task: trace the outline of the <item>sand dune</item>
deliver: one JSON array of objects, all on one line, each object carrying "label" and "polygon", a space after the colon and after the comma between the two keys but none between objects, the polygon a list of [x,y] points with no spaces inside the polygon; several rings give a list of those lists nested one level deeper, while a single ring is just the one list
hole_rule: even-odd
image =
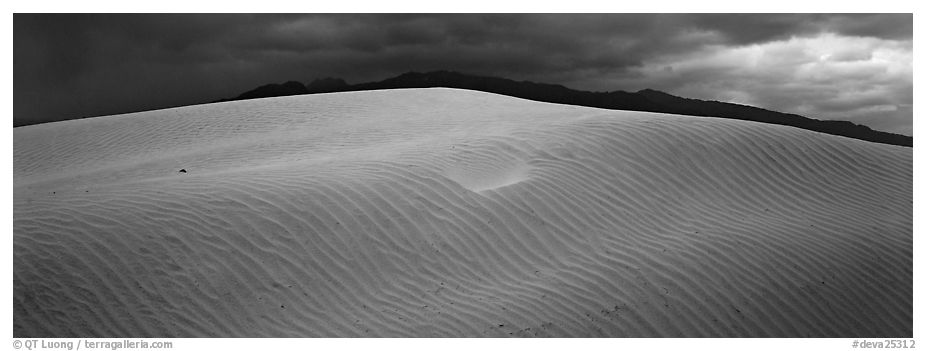
[{"label": "sand dune", "polygon": [[485,93],[451,89],[411,89],[257,99],[14,128],[14,337],[338,337],[515,336],[912,337],[912,149],[878,144],[787,127],[734,120],[605,110],[534,102]]}]

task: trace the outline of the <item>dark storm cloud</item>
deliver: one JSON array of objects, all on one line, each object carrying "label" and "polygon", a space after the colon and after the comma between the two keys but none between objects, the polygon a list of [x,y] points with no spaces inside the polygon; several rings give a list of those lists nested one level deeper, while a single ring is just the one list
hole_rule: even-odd
[{"label": "dark storm cloud", "polygon": [[716,31],[724,37],[727,43],[736,44],[748,44],[787,39],[792,36],[807,35],[825,32],[853,36],[872,37],[886,39],[908,39],[912,37],[912,14],[741,14],[737,15],[723,14],[704,14],[700,15],[683,16],[696,28]]},{"label": "dark storm cloud", "polygon": [[[191,14],[81,15],[15,14],[14,19],[14,118],[18,123],[107,114],[203,102],[234,95],[257,85],[294,79],[304,81],[323,76],[338,76],[353,82],[376,80],[412,70],[422,71],[444,69],[562,84],[579,89],[600,90],[666,88],[672,82],[686,86],[679,93],[696,89],[735,89],[737,85],[712,81],[712,76],[727,79],[757,79],[729,74],[730,65],[677,66],[671,60],[683,62],[699,55],[712,55],[721,50],[828,33],[833,35],[871,38],[884,42],[909,42],[912,35],[912,15],[722,14],[341,14]],[[871,52],[856,51],[833,54],[832,61],[870,59]],[[657,78],[649,68],[655,61],[663,65]],[[702,93],[695,95],[724,96],[737,92]],[[759,79],[772,84],[778,75],[769,75]],[[748,92],[758,102],[757,90]]]}]

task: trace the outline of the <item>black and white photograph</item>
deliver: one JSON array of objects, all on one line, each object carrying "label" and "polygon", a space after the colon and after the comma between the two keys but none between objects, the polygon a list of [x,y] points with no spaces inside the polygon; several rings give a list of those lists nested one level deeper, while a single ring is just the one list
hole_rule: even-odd
[{"label": "black and white photograph", "polygon": [[[453,13],[60,13],[12,12],[12,339],[14,346],[35,340],[60,348],[72,337],[85,349],[116,347],[99,337],[164,343],[179,338],[840,338],[841,348],[916,348],[914,336],[913,139],[913,13],[616,13]],[[158,348],[124,341],[123,349]]]}]

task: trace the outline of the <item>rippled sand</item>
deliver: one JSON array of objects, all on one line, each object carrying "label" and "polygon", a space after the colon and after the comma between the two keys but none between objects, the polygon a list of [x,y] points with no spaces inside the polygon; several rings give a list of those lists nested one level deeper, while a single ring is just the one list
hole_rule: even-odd
[{"label": "rippled sand", "polygon": [[14,128],[14,337],[444,337],[648,337],[652,336],[771,337],[912,337],[912,149],[872,143],[788,127],[735,120],[607,110],[542,103],[479,92],[451,89],[411,89],[299,96],[221,103]]}]

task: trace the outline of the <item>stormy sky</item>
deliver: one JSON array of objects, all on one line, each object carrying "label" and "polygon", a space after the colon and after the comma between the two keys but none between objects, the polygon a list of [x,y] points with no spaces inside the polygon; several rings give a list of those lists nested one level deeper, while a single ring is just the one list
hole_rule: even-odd
[{"label": "stormy sky", "polygon": [[233,96],[263,84],[297,80],[305,83],[319,77],[340,77],[352,83],[380,80],[409,71],[447,70],[564,85],[570,88],[597,91],[656,89],[684,97],[734,102],[821,119],[850,120],[880,130],[912,135],[912,14],[298,14],[14,14],[14,121],[16,125],[202,103]]}]

